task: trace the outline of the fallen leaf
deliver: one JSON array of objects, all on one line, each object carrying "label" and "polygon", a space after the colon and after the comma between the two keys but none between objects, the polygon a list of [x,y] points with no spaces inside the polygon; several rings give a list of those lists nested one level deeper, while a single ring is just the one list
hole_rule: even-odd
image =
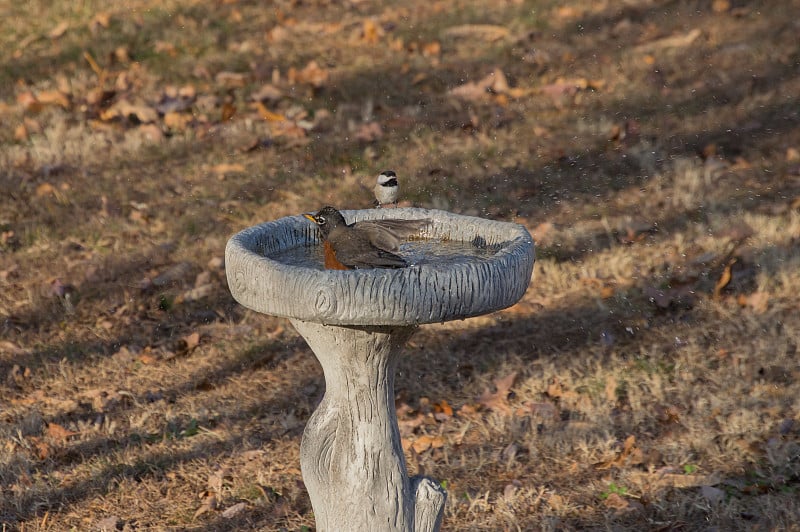
[{"label": "fallen leaf", "polygon": [[616,292],[616,288],[612,285],[605,285],[601,287],[600,296],[603,299],[608,299],[614,296]]},{"label": "fallen leaf", "polygon": [[[27,380],[28,382],[32,374],[30,368],[16,364],[10,369],[6,379],[8,383],[13,383],[19,386],[23,385]],[[10,342],[2,342],[0,345],[4,351],[10,354],[21,354],[24,352]]]},{"label": "fallen leaf", "polygon": [[702,35],[702,31],[698,27],[686,33],[667,37],[647,43],[639,45],[633,49],[637,52],[655,52],[663,49],[684,47],[689,45]]},{"label": "fallen leaf", "polygon": [[765,313],[768,308],[770,298],[768,292],[757,291],[748,295],[740,294],[737,299],[738,304],[742,307],[750,307],[757,314]]},{"label": "fallen leaf", "polygon": [[[130,63],[132,59],[129,48],[125,46],[118,46],[113,52],[109,53],[109,57],[111,64],[126,64]],[[123,80],[127,81],[127,77],[121,74],[117,81],[119,83],[124,85]]]},{"label": "fallen leaf", "polygon": [[25,91],[18,94],[15,101],[22,107],[23,111],[35,114],[41,112],[44,106],[31,91]]},{"label": "fallen leaf", "polygon": [[52,39],[57,39],[65,34],[69,27],[69,21],[62,21],[57,25],[48,33],[48,37]]},{"label": "fallen leaf", "polygon": [[221,513],[222,517],[227,519],[231,519],[235,517],[247,509],[247,503],[243,502],[240,502],[228,508]]},{"label": "fallen leaf", "polygon": [[422,82],[428,79],[428,75],[424,72],[420,72],[420,73],[415,74],[411,81],[412,86],[413,85],[417,85]]},{"label": "fallen leaf", "polygon": [[59,90],[47,90],[38,92],[36,96],[37,101],[46,105],[58,105],[65,109],[70,108],[70,102],[68,96]]},{"label": "fallen leaf", "polygon": [[624,510],[628,509],[629,505],[627,500],[619,494],[615,493],[610,493],[603,502],[606,507],[611,508],[617,510]]},{"label": "fallen leaf", "polygon": [[511,499],[516,493],[522,485],[520,481],[515,479],[510,483],[506,484],[504,488],[503,493],[504,498]]},{"label": "fallen leaf", "polygon": [[505,415],[510,415],[512,412],[508,402],[508,394],[517,376],[517,372],[513,372],[502,378],[494,379],[496,390],[493,394],[488,389],[478,398],[478,402],[486,408],[493,410]]},{"label": "fallen leaf", "polygon": [[519,450],[519,446],[516,442],[512,442],[507,445],[501,453],[501,456],[507,464],[508,463],[513,462]]},{"label": "fallen leaf", "polygon": [[286,116],[270,111],[260,100],[255,103],[256,110],[258,111],[260,117],[268,122],[279,122],[287,120]]},{"label": "fallen leaf", "polygon": [[139,355],[138,360],[143,364],[148,365],[157,362],[158,358],[152,351],[152,349],[149,345],[148,347],[144,349],[142,353]]},{"label": "fallen leaf", "polygon": [[36,450],[36,455],[39,460],[45,460],[51,456],[53,449],[50,444],[49,444],[40,438],[34,437],[33,436],[28,438],[34,446]]},{"label": "fallen leaf", "polygon": [[202,492],[200,496],[202,502],[200,506],[194,515],[194,519],[205,513],[216,510],[218,506],[217,496],[215,492],[210,490],[205,490],[207,491]]},{"label": "fallen leaf", "polygon": [[478,411],[476,406],[469,404],[463,404],[458,410],[459,416],[468,417],[474,417],[478,415]]},{"label": "fallen leaf", "polygon": [[281,90],[271,84],[265,84],[259,89],[251,94],[250,97],[254,102],[266,102],[273,103],[278,101],[284,96]]},{"label": "fallen leaf", "polygon": [[105,90],[99,87],[86,91],[85,96],[86,103],[91,106],[105,107],[112,103],[117,91],[112,90]]},{"label": "fallen leaf", "polygon": [[367,44],[377,44],[384,33],[383,31],[373,19],[368,18],[363,21],[362,27],[361,40]]},{"label": "fallen leaf", "polygon": [[185,351],[190,351],[196,348],[200,343],[200,333],[195,332],[181,338],[186,344]]},{"label": "fallen leaf", "polygon": [[713,293],[715,298],[719,298],[723,289],[730,283],[732,277],[731,268],[736,261],[736,258],[732,258],[727,264],[724,268],[719,278],[715,284],[714,291]]},{"label": "fallen leaf", "polygon": [[529,415],[535,419],[539,419],[545,421],[556,421],[559,419],[560,415],[558,408],[553,404],[549,402],[529,402],[516,410],[515,415],[519,417]]},{"label": "fallen leaf", "polygon": [[270,128],[273,136],[288,139],[287,146],[300,146],[308,144],[310,140],[308,137],[307,129],[299,124],[290,120],[273,123]]},{"label": "fallen leaf", "polygon": [[43,197],[51,195],[55,193],[56,191],[55,187],[49,183],[43,183],[38,185],[35,192],[36,197]]},{"label": "fallen leaf", "polygon": [[181,132],[185,131],[195,118],[189,113],[169,112],[164,115],[163,121],[166,128],[174,132]]},{"label": "fallen leaf", "polygon": [[440,402],[433,405],[434,413],[434,418],[439,421],[443,421],[452,417],[453,415],[453,409],[445,399]]},{"label": "fallen leaf", "polygon": [[247,153],[262,149],[271,148],[274,144],[273,140],[270,138],[255,137],[251,141],[238,149],[242,153]]},{"label": "fallen leaf", "polygon": [[444,439],[440,436],[422,435],[411,443],[411,447],[418,455],[429,449],[435,449],[443,447],[445,443]]},{"label": "fallen leaf", "polygon": [[552,398],[570,401],[574,400],[578,398],[578,394],[571,390],[564,389],[564,388],[557,377],[553,377],[549,382],[545,393]]},{"label": "fallen leaf", "polygon": [[716,13],[723,13],[731,9],[731,4],[729,0],[713,0],[712,5],[712,11]]},{"label": "fallen leaf", "polygon": [[602,89],[604,82],[600,80],[591,81],[585,78],[567,79],[560,78],[554,82],[543,86],[539,88],[539,92],[547,96],[557,104],[563,103],[568,97],[572,97],[580,91],[589,90],[598,90]]},{"label": "fallen leaf", "polygon": [[100,114],[101,120],[107,121],[119,118],[137,121],[141,123],[150,123],[158,121],[158,113],[154,108],[140,101],[131,102],[126,99],[122,99],[115,103]]},{"label": "fallen leaf", "polygon": [[231,120],[235,116],[237,109],[232,103],[226,102],[222,105],[220,117],[221,122],[227,122]]},{"label": "fallen leaf", "polygon": [[613,459],[594,464],[594,467],[599,470],[604,470],[613,467],[620,467],[641,464],[643,460],[643,453],[635,444],[635,436],[629,435],[623,443],[623,447],[620,453]]},{"label": "fallen leaf", "polygon": [[356,139],[361,142],[373,142],[381,139],[383,135],[383,131],[379,123],[374,121],[361,124],[355,134]]},{"label": "fallen leaf", "polygon": [[207,482],[207,487],[216,493],[221,493],[223,488],[224,482],[226,477],[230,476],[231,470],[227,467],[217,466],[213,472],[209,476]]},{"label": "fallen leaf", "polygon": [[55,423],[48,423],[46,433],[49,438],[56,440],[65,441],[70,437],[79,434],[78,432],[71,431],[67,429],[62,426]]},{"label": "fallen leaf", "polygon": [[423,45],[422,50],[422,55],[425,57],[430,57],[437,56],[441,55],[441,45],[438,41],[434,41]]},{"label": "fallen leaf", "polygon": [[469,82],[453,88],[449,90],[449,94],[467,100],[478,100],[487,98],[494,94],[500,94],[508,92],[509,86],[506,76],[498,67],[492,73],[478,81],[474,82]]},{"label": "fallen leaf", "polygon": [[232,72],[228,71],[220,71],[215,77],[216,82],[221,85],[232,88],[240,88],[246,86],[249,80],[249,74],[245,73]]},{"label": "fallen leaf", "polygon": [[556,16],[561,19],[571,19],[576,18],[583,15],[583,11],[575,7],[569,6],[559,6],[556,11]]},{"label": "fallen leaf", "polygon": [[533,228],[531,232],[532,236],[537,245],[546,245],[553,241],[553,235],[555,228],[551,222],[543,222]]},{"label": "fallen leaf", "polygon": [[289,30],[283,26],[276,26],[267,32],[267,42],[272,43],[278,43],[286,39],[290,36]]},{"label": "fallen leaf", "polygon": [[14,129],[13,137],[15,141],[20,142],[26,142],[29,137],[29,132],[24,124],[18,124]]},{"label": "fallen leaf", "polygon": [[171,43],[164,41],[157,40],[154,44],[153,48],[155,53],[160,54],[165,54],[171,57],[175,57],[177,54],[177,50],[175,46]]},{"label": "fallen leaf", "polygon": [[487,24],[466,24],[464,25],[453,26],[443,30],[442,36],[450,38],[464,38],[474,40],[480,40],[488,42],[492,42],[503,39],[509,36],[510,33],[507,27]]},{"label": "fallen leaf", "polygon": [[118,530],[122,530],[124,526],[117,526],[121,524],[121,520],[116,516],[110,516],[100,520],[95,523],[94,528],[99,532],[115,532]]},{"label": "fallen leaf", "polygon": [[110,25],[111,17],[110,13],[106,12],[97,12],[92,18],[89,23],[89,29],[93,34],[98,32],[100,28],[107,29]]},{"label": "fallen leaf", "polygon": [[234,173],[244,173],[246,169],[243,164],[235,163],[221,163],[211,167],[211,171],[219,177],[217,178],[223,179],[227,174]]},{"label": "fallen leaf", "polygon": [[321,68],[316,61],[311,60],[302,70],[298,71],[292,66],[286,74],[290,84],[299,83],[306,83],[316,88],[320,88],[328,81],[329,73],[326,69]]},{"label": "fallen leaf", "polygon": [[674,472],[674,468],[665,468],[655,471],[638,471],[634,468],[625,472],[632,481],[653,489],[670,488],[684,489],[693,487],[712,486],[721,483],[721,475],[717,473],[707,474],[686,474]]},{"label": "fallen leaf", "polygon": [[397,408],[397,414],[398,424],[401,435],[408,436],[414,433],[416,429],[420,427],[425,421],[425,416],[420,412],[416,412],[412,415],[409,413],[412,412],[411,407],[404,403]]},{"label": "fallen leaf", "polygon": [[659,422],[666,423],[680,423],[680,413],[677,407],[673,405],[664,405],[658,404],[654,406],[655,417]]}]

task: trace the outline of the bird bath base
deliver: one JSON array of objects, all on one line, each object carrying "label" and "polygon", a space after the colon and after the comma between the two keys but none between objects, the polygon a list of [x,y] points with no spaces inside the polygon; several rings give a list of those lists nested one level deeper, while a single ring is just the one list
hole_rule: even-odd
[{"label": "bird bath base", "polygon": [[281,251],[318,242],[317,226],[297,215],[246,229],[230,239],[226,251],[226,269],[231,293],[242,305],[262,313],[287,317],[313,350],[325,373],[325,396],[308,421],[301,444],[301,467],[319,531],[363,530],[376,531],[437,531],[441,523],[447,493],[436,481],[423,477],[408,478],[394,406],[394,378],[400,350],[419,324],[439,322],[484,314],[512,305],[522,297],[530,281],[534,260],[533,240],[523,226],[422,209],[343,211],[348,222],[380,218],[432,219],[422,237],[471,243],[492,250],[488,257],[445,266],[429,263],[393,270],[332,271],[274,261]]},{"label": "bird bath base", "polygon": [[446,497],[445,491],[432,480],[422,477],[408,478],[396,417],[394,398],[394,377],[399,354],[402,347],[415,330],[415,326],[395,326],[351,327],[327,325],[294,319],[292,323],[315,353],[323,368],[326,386],[324,398],[310,418],[303,434],[300,459],[303,476],[314,509],[318,530],[349,530],[356,523],[366,524],[369,530],[438,530]]}]

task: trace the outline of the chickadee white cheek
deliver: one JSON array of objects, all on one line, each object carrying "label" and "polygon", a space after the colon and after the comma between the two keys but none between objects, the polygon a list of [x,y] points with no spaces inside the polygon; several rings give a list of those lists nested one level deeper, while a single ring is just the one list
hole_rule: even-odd
[{"label": "chickadee white cheek", "polygon": [[395,171],[385,171],[378,175],[374,189],[375,197],[379,207],[389,203],[397,204],[399,190],[397,177]]}]

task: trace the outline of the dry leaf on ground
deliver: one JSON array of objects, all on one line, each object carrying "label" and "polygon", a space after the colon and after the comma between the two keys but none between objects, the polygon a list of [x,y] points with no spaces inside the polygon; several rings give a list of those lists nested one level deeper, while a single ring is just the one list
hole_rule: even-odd
[{"label": "dry leaf on ground", "polygon": [[492,42],[503,39],[509,36],[510,32],[508,28],[502,26],[486,24],[464,24],[466,25],[453,26],[446,29],[442,32],[442,37],[453,38],[462,38]]},{"label": "dry leaf on ground", "polygon": [[702,35],[701,29],[695,28],[684,34],[675,35],[667,37],[647,43],[642,44],[634,48],[634,51],[639,52],[656,52],[671,48],[678,48],[687,46],[693,43],[696,39]]},{"label": "dry leaf on ground", "polygon": [[48,37],[52,39],[57,39],[65,34],[69,27],[69,21],[62,21],[57,25],[48,33]]},{"label": "dry leaf on ground", "polygon": [[719,278],[715,284],[714,290],[713,294],[715,298],[719,298],[723,289],[730,283],[732,276],[731,269],[733,265],[737,259],[733,258],[727,264],[724,268]]},{"label": "dry leaf on ground", "polygon": [[757,291],[748,295],[740,294],[737,299],[738,304],[742,307],[749,307],[757,314],[761,314],[767,311],[769,305],[770,297],[769,293],[761,291]]},{"label": "dry leaf on ground", "polygon": [[158,112],[152,107],[140,101],[131,102],[126,99],[122,99],[111,106],[100,114],[101,120],[107,121],[120,118],[129,119],[134,119],[141,123],[150,123],[158,121]]},{"label": "dry leaf on ground", "polygon": [[492,73],[478,81],[465,83],[449,90],[449,94],[466,100],[480,100],[488,98],[493,94],[501,94],[508,93],[510,88],[506,77],[500,68],[496,68]]},{"label": "dry leaf on ground", "polygon": [[76,435],[80,433],[69,430],[62,426],[58,424],[52,422],[47,424],[47,429],[46,433],[48,437],[54,440],[61,441],[66,441],[70,437],[71,437]]},{"label": "dry leaf on ground", "polygon": [[508,394],[516,379],[518,372],[513,372],[502,378],[494,379],[496,390],[493,394],[487,389],[478,399],[479,404],[489,409],[509,416],[512,412],[508,402]]},{"label": "dry leaf on ground", "polygon": [[643,457],[643,453],[635,444],[636,440],[634,435],[629,435],[623,443],[623,447],[618,456],[610,460],[594,464],[594,467],[599,470],[608,469],[612,467],[623,467],[627,465],[634,465],[642,463]]},{"label": "dry leaf on ground", "polygon": [[327,83],[329,76],[328,70],[320,67],[316,61],[312,60],[301,70],[298,70],[293,67],[290,68],[287,74],[288,79],[290,84],[301,83],[306,83],[316,88],[320,88]]}]

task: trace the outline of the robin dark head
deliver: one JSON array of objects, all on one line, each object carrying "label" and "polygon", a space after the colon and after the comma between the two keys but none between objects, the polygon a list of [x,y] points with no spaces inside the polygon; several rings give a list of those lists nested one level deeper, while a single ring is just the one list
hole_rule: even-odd
[{"label": "robin dark head", "polygon": [[304,214],[305,217],[313,221],[319,227],[323,240],[327,240],[330,233],[333,229],[340,227],[346,227],[347,225],[343,216],[336,208],[327,205],[314,215],[308,214]]},{"label": "robin dark head", "polygon": [[399,191],[399,185],[396,173],[391,170],[386,170],[378,175],[374,191],[378,208],[388,204],[393,204],[397,206]]},{"label": "robin dark head", "polygon": [[331,269],[399,268],[407,266],[406,260],[394,253],[398,248],[401,240],[414,233],[430,223],[429,219],[415,220],[391,219],[359,221],[348,225],[341,213],[333,207],[327,206],[315,214],[304,214],[305,217],[313,221],[320,229],[324,247],[325,267]]}]

